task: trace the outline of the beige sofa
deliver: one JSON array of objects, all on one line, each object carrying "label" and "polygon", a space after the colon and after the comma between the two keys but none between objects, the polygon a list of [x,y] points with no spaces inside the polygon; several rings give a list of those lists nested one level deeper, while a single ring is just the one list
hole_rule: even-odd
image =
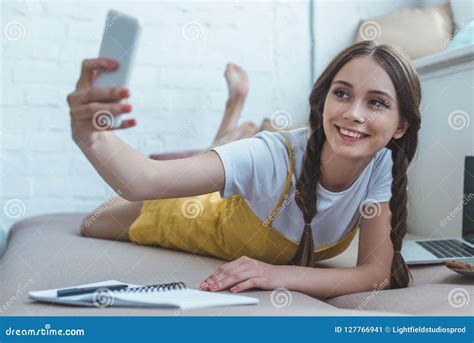
[{"label": "beige sofa", "polygon": [[[267,315],[285,316],[354,315],[473,315],[472,303],[459,307],[447,298],[454,288],[462,288],[472,296],[474,289],[472,282],[441,265],[419,266],[410,268],[415,279],[410,288],[360,293],[319,300],[298,292],[291,291],[284,307],[272,305],[271,291],[255,290],[242,293],[261,299],[258,305],[215,308],[185,311],[169,309],[123,308],[93,308],[60,306],[33,302],[28,297],[28,291],[62,287],[111,279],[138,284],[149,284],[163,282],[182,281],[194,289],[224,261],[208,257],[159,248],[138,246],[132,243],[110,241],[83,237],[79,233],[79,226],[85,214],[75,213],[66,213],[36,216],[19,221],[11,229],[6,252],[0,262],[1,287],[0,298],[2,315],[65,316],[88,315],[172,315],[250,316]],[[320,266],[354,266],[357,252],[357,239],[347,251],[335,258],[323,262]]]}]

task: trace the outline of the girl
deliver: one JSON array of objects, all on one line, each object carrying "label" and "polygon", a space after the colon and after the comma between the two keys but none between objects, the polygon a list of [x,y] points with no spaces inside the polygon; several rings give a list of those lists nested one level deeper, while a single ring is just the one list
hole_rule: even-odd
[{"label": "girl", "polygon": [[[401,255],[402,240],[406,232],[407,202],[407,168],[415,153],[420,122],[420,86],[416,72],[409,59],[391,47],[362,41],[347,48],[333,59],[317,80],[309,97],[310,107],[309,126],[305,128],[274,133],[263,131],[254,136],[216,147],[203,154],[178,160],[154,161],[139,153],[123,142],[110,130],[98,131],[91,120],[97,112],[107,110],[114,114],[128,111],[117,102],[121,98],[111,90],[90,88],[96,71],[116,67],[113,62],[101,59],[85,61],[76,90],[67,97],[71,107],[72,137],[106,182],[135,207],[121,224],[131,240],[140,244],[155,245],[218,257],[232,262],[224,264],[204,281],[201,288],[212,291],[229,289],[238,292],[253,288],[272,289],[281,287],[324,298],[385,287],[395,288],[408,287],[409,271]],[[315,262],[340,254],[350,243],[360,226],[358,264],[352,268],[315,268]],[[121,128],[133,126],[135,122],[125,122]]]}]

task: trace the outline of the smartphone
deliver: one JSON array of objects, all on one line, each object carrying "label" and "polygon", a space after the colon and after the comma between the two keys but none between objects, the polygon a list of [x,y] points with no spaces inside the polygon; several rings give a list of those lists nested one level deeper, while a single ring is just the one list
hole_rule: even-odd
[{"label": "smartphone", "polygon": [[[138,19],[124,14],[118,11],[111,9],[107,15],[99,55],[100,58],[110,58],[115,60],[120,64],[117,70],[100,72],[97,76],[94,83],[94,87],[124,87],[128,86],[131,72],[138,44],[139,37],[141,30],[141,25]],[[134,116],[130,113],[114,116],[114,121],[111,128],[118,128],[124,120],[129,119]]]}]

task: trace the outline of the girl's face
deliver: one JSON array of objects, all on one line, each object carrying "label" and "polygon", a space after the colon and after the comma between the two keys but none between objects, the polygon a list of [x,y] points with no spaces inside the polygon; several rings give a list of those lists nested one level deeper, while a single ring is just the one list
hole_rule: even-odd
[{"label": "girl's face", "polygon": [[323,117],[323,125],[327,140],[333,152],[342,158],[356,159],[365,158],[369,160],[381,149],[387,145],[391,138],[401,138],[408,127],[405,121],[400,119],[399,105],[394,86],[389,76],[382,67],[377,64],[371,57],[364,56],[352,59],[341,68],[332,81],[325,101]]}]

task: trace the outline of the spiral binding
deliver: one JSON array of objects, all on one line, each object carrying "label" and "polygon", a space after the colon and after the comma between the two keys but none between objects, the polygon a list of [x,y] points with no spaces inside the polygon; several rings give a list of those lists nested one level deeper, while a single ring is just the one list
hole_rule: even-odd
[{"label": "spiral binding", "polygon": [[188,289],[184,282],[173,282],[171,283],[167,283],[135,287],[130,287],[118,290],[116,292],[139,293],[141,293],[146,292],[144,293],[156,292],[174,290]]}]

